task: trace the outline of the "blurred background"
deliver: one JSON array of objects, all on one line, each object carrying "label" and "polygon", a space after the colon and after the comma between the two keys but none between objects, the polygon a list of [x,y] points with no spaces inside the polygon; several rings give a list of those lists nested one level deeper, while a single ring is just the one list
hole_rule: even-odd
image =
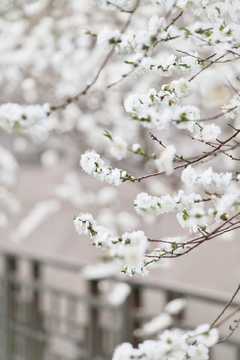
[{"label": "blurred background", "polygon": [[[185,189],[177,171],[170,177],[157,177],[134,184],[126,182],[118,188],[103,184],[80,170],[79,163],[80,155],[87,149],[95,149],[107,163],[123,169],[136,176],[156,172],[154,162],[130,152],[120,162],[112,156],[111,142],[104,134],[104,130],[124,138],[130,148],[135,143],[140,143],[147,153],[159,154],[162,150],[159,145],[151,140],[148,129],[144,129],[125,112],[123,104],[125,98],[132,93],[145,93],[151,88],[159,89],[168,79],[152,76],[137,77],[132,75],[107,90],[107,86],[118,81],[129,69],[124,55],[113,55],[88,95],[53,113],[42,123],[19,133],[0,132],[0,180],[1,330],[1,360],[51,360],[110,359],[115,346],[123,341],[132,341],[135,345],[143,339],[157,337],[162,327],[152,334],[133,335],[133,331],[162,312],[167,302],[179,297],[187,299],[187,305],[176,314],[171,314],[173,323],[163,323],[162,329],[169,326],[194,328],[199,324],[212,322],[236,290],[240,277],[238,231],[209,242],[183,257],[165,260],[160,267],[151,269],[149,277],[131,279],[119,274],[114,281],[108,278],[114,270],[109,266],[100,267],[102,252],[89,245],[89,239],[76,233],[73,224],[73,216],[83,212],[90,212],[100,224],[109,227],[116,236],[128,231],[143,230],[149,238],[185,235],[173,215],[166,214],[159,217],[141,217],[134,211],[133,202],[138,193],[145,191],[152,195],[159,196]],[[121,28],[128,18],[128,13],[97,6],[91,2],[74,0],[62,1],[40,0],[33,4],[10,7],[0,14],[0,69],[1,103],[42,104],[49,102],[53,107],[82,91],[92,80],[106,57],[107,52],[96,44],[96,34],[105,26],[112,29]],[[226,78],[235,85],[240,66],[234,61],[226,72],[221,64],[196,78],[193,84],[193,93],[184,103],[199,106],[203,116],[216,114],[221,106],[228,103],[234,93]],[[173,126],[167,133],[155,131],[154,135],[169,144],[177,142],[183,154],[195,155],[202,151],[203,144],[194,142]],[[136,31],[147,29],[151,15],[165,16],[167,11],[147,2],[138,8],[131,21],[130,27]],[[240,359],[239,333],[235,333],[229,345],[219,345],[211,355],[216,359]],[[178,38],[157,48],[155,53],[170,54],[177,48],[186,51],[196,51],[195,45]],[[230,158],[220,156],[214,164],[215,171],[234,171]],[[187,14],[176,26],[179,27],[193,19]],[[222,131],[228,133],[226,121],[222,119],[220,124]],[[116,287],[128,281],[130,288]],[[223,336],[228,333],[227,324],[222,331]],[[88,29],[94,35],[85,34]],[[240,304],[238,296],[234,304]],[[173,15],[167,14],[169,22]]]}]

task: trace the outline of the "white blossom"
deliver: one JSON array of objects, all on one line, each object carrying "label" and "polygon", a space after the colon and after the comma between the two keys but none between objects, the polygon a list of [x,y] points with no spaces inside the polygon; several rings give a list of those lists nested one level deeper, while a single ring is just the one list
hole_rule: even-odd
[{"label": "white blossom", "polygon": [[12,241],[16,242],[20,242],[21,241],[37,228],[44,220],[54,213],[60,210],[61,205],[59,201],[54,199],[50,200],[42,201],[36,204],[26,217],[22,220],[21,221],[16,229],[11,233],[11,237]]},{"label": "white blossom", "polygon": [[158,316],[151,319],[152,320],[144,324],[142,328],[140,329],[135,330],[134,334],[138,336],[141,336],[152,335],[167,328],[172,325],[173,321],[172,317],[167,313],[163,313]]},{"label": "white blossom", "polygon": [[166,146],[162,153],[161,153],[159,158],[155,160],[155,163],[157,168],[159,172],[166,171],[166,175],[168,175],[172,174],[173,170],[173,166],[172,164],[176,153],[176,149],[174,145],[169,145],[167,146]]},{"label": "white blossom", "polygon": [[117,347],[114,352],[112,360],[131,360],[133,351],[133,348],[131,344],[129,343],[123,343]]},{"label": "white blossom", "polygon": [[225,188],[230,186],[232,181],[232,173],[226,172],[228,173],[217,173],[213,172],[212,168],[210,167],[204,171],[200,174],[197,173],[195,169],[190,166],[192,165],[188,165],[182,172],[181,178],[185,185],[189,187],[198,185],[197,186],[201,185],[204,187],[209,188],[213,188],[218,189]]},{"label": "white blossom", "polygon": [[172,315],[175,315],[182,311],[185,307],[186,308],[187,303],[186,299],[182,298],[178,298],[171,301],[166,305],[164,311]]},{"label": "white blossom", "polygon": [[109,51],[113,46],[115,44],[120,40],[121,36],[121,34],[119,30],[117,29],[113,31],[106,27],[104,27],[104,29],[99,33],[97,37],[97,41],[98,45],[102,46],[105,50]]},{"label": "white blossom", "polygon": [[202,140],[207,142],[211,142],[216,140],[221,131],[220,127],[215,125],[214,123],[205,125],[204,123],[200,122],[193,127],[192,130],[194,138]]},{"label": "white blossom", "polygon": [[59,161],[59,153],[55,150],[46,150],[41,156],[41,162],[43,166],[47,168],[52,168],[50,167],[57,165]]},{"label": "white blossom", "polygon": [[149,32],[152,33],[158,33],[159,31],[164,29],[166,25],[166,19],[164,17],[160,18],[156,15],[156,14],[152,16],[149,21]]},{"label": "white blossom", "polygon": [[190,187],[194,185],[195,185],[196,181],[197,181],[198,177],[196,170],[190,165],[188,165],[182,172],[181,179],[185,184],[186,186]]},{"label": "white blossom", "polygon": [[0,212],[0,228],[7,228],[9,223],[7,216],[2,212]]},{"label": "white blossom", "polygon": [[199,344],[197,345],[190,345],[188,352],[188,355],[190,359],[195,360],[205,360],[209,359],[208,352],[209,352],[208,348],[206,348],[203,344]]},{"label": "white blossom", "polygon": [[124,302],[130,293],[131,291],[131,286],[125,283],[118,283],[114,288],[112,292],[109,294],[108,299],[109,303],[113,305],[118,306],[124,303]]},{"label": "white blossom", "polygon": [[134,202],[135,210],[141,215],[146,215],[159,214],[160,212],[160,206],[159,206],[157,197],[153,197],[149,195],[146,193],[139,193],[137,197]]},{"label": "white blossom", "polygon": [[112,137],[112,140],[110,146],[110,154],[119,160],[122,160],[127,155],[128,145],[126,141],[120,136],[115,135],[115,136]]},{"label": "white blossom", "polygon": [[98,263],[100,264],[89,265],[85,266],[82,270],[81,272],[84,277],[89,280],[94,279],[101,279],[108,278],[111,276],[116,275],[116,277],[119,273],[119,266],[113,263]]},{"label": "white blossom", "polygon": [[39,105],[34,105],[22,106],[18,104],[8,102],[10,103],[0,105],[0,127],[4,129],[5,131],[10,132],[14,130],[18,130],[22,131],[32,127],[36,124],[41,124],[42,121],[47,118],[48,114],[45,109],[49,109],[49,104],[44,104],[43,106]]},{"label": "white blossom", "polygon": [[183,97],[187,97],[190,93],[191,89],[190,82],[183,78],[182,78],[177,81],[172,81],[171,85],[171,89],[175,92],[177,97],[179,98]]},{"label": "white blossom", "polygon": [[122,183],[121,176],[122,170],[118,169],[117,168],[113,169],[109,166],[105,166],[104,161],[99,157],[101,156],[94,151],[96,150],[90,150],[82,154],[80,160],[80,165],[84,171],[91,175],[92,175],[98,179],[98,180],[107,182],[109,185],[113,185],[118,186]]},{"label": "white blossom", "polygon": [[134,143],[132,146],[132,150],[133,152],[137,152],[142,149],[141,145],[137,143]]},{"label": "white blossom", "polygon": [[206,347],[210,347],[214,345],[218,340],[219,336],[219,333],[217,328],[210,328],[210,325],[208,324],[201,324],[203,325],[199,325],[194,331],[188,333],[189,336],[190,334],[190,340],[194,342],[196,341],[198,344],[202,344]]}]

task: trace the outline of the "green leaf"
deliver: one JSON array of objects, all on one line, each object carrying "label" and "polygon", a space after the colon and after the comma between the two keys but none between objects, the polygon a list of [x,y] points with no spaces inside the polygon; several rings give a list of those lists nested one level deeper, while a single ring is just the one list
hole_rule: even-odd
[{"label": "green leaf", "polygon": [[229,218],[227,218],[227,214],[225,213],[221,215],[220,218],[221,220],[225,221]]},{"label": "green leaf", "polygon": [[212,32],[210,31],[206,31],[205,34],[206,38],[210,37],[212,34]]},{"label": "green leaf", "polygon": [[186,68],[188,68],[186,69],[190,68],[190,66],[186,64],[180,64],[178,65]]},{"label": "green leaf", "polygon": [[153,43],[157,41],[157,37],[154,35],[153,35],[150,37],[150,41]]},{"label": "green leaf", "polygon": [[220,9],[216,6],[215,8],[218,12],[219,16],[220,14]]},{"label": "green leaf", "polygon": [[181,121],[187,121],[186,114],[187,113],[182,113],[180,116]]},{"label": "green leaf", "polygon": [[109,44],[115,44],[115,38],[114,37],[108,40]]},{"label": "green leaf", "polygon": [[184,210],[183,213],[183,220],[185,221],[190,217],[188,213],[187,214],[187,210]]},{"label": "green leaf", "polygon": [[98,35],[93,33],[92,34],[91,30],[90,30],[86,28],[85,31],[86,29],[85,33],[86,35],[90,35],[95,37]]},{"label": "green leaf", "polygon": [[135,62],[125,61],[123,62],[130,65],[133,65],[134,63]]},{"label": "green leaf", "polygon": [[175,242],[173,243],[172,244],[172,249],[175,250],[179,247],[178,246]]},{"label": "green leaf", "polygon": [[113,141],[112,137],[108,131],[106,129],[104,135],[105,136],[111,140],[112,141]]},{"label": "green leaf", "polygon": [[190,30],[184,27],[181,27],[180,30],[184,30],[185,32],[186,38],[191,35],[193,34],[189,31]]}]

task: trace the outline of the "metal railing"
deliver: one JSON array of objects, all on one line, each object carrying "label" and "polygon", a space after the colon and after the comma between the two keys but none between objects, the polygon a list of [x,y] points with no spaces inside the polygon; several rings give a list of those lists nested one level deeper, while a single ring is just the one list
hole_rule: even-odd
[{"label": "metal railing", "polygon": [[[82,292],[70,290],[47,284],[45,268],[54,268],[67,271],[77,276],[83,265],[76,261],[69,261],[60,256],[51,256],[43,254],[33,254],[29,251],[9,247],[0,245],[0,255],[2,262],[2,272],[0,276],[0,360],[88,360],[97,358],[110,359],[115,347],[124,340],[124,306],[115,307],[98,298],[98,281],[88,281],[88,289]],[[21,275],[18,267],[22,261],[29,264],[27,278]],[[105,311],[110,321],[104,323],[101,317]]]},{"label": "metal railing", "polygon": [[[148,292],[155,293],[161,297],[162,305],[170,300],[180,297],[188,298],[192,302],[196,301],[195,308],[201,303],[212,304],[214,311],[220,311],[230,298],[221,294],[205,292],[185,286],[161,282],[157,283],[138,281],[128,281],[133,291],[122,306],[111,306],[101,295],[99,289],[99,280],[85,280],[85,288],[81,291],[74,291],[71,287],[67,286],[69,281],[64,280],[60,287],[55,284],[55,274],[51,276],[51,282],[48,281],[49,269],[57,269],[58,272],[62,270],[80,278],[78,273],[84,265],[73,259],[66,259],[61,256],[54,256],[41,253],[36,254],[31,251],[0,244],[0,254],[2,269],[0,276],[0,360],[104,360],[111,359],[114,348],[123,341],[129,341],[136,346],[142,339],[134,336],[133,331],[144,324],[153,314],[147,313],[145,297]],[[188,318],[186,312],[182,313],[175,317],[175,326],[182,328],[191,328],[195,326]],[[240,343],[239,339],[230,338],[226,344],[233,349],[234,353],[229,360],[240,359]],[[22,261],[28,265],[27,275],[23,276],[20,270]],[[231,308],[239,306],[239,302],[233,301]],[[156,316],[161,311],[160,306],[156,311]],[[150,300],[154,297],[150,293]],[[117,281],[113,278],[108,281]],[[212,359],[215,353],[211,353]]]}]

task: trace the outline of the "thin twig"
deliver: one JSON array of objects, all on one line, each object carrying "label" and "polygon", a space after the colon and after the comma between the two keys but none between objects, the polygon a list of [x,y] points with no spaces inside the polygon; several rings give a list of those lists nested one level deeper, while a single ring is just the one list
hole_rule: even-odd
[{"label": "thin twig", "polygon": [[[54,111],[59,109],[63,109],[67,106],[74,101],[77,101],[82,95],[86,95],[89,90],[97,81],[102,71],[112,56],[114,52],[117,45],[117,43],[116,43],[109,52],[106,57],[99,69],[96,75],[93,79],[91,83],[88,85],[86,85],[85,89],[80,92],[74,96],[72,97],[67,98],[63,103],[57,106],[51,106],[51,110]],[[122,35],[127,29],[131,21],[132,17],[137,9],[139,5],[139,0],[138,0],[133,10],[131,10],[128,19],[124,25],[121,31]]]},{"label": "thin twig", "polygon": [[[190,82],[203,71],[212,65],[213,64],[212,62],[210,63],[203,68],[197,73],[190,78],[189,81]],[[226,56],[228,54],[224,54],[222,55],[219,57],[218,57],[216,61],[217,61]]]},{"label": "thin twig", "polygon": [[215,327],[219,327],[223,324],[228,320],[234,316],[240,309],[240,305],[235,309],[234,310],[234,311],[230,313],[230,314],[218,323]]},{"label": "thin twig", "polygon": [[[116,85],[122,81],[123,79],[127,77],[137,69],[141,64],[143,60],[147,55],[150,49],[150,48],[151,47],[147,48],[143,55],[137,62],[132,70],[127,73],[123,74],[120,79],[115,82],[108,85],[107,88],[110,88]],[[181,11],[180,14],[173,19],[172,20],[163,30],[164,33],[164,31],[166,32],[170,26],[174,24],[180,17],[183,13],[183,11]],[[160,42],[165,42],[176,38],[178,37],[172,37],[174,38],[169,38],[158,40],[152,44],[152,47],[154,47]],[[156,34],[156,36],[159,34],[160,30],[161,29],[159,29]]]},{"label": "thin twig", "polygon": [[230,334],[221,340],[216,343],[217,344],[219,344],[226,341],[229,337],[230,338],[235,331],[238,327],[240,322],[240,316],[238,320],[237,319],[237,323],[233,329],[230,325],[230,330],[231,330]]},{"label": "thin twig", "polygon": [[[189,164],[193,164],[202,160],[208,157],[214,155],[215,157],[215,153],[218,151],[220,151],[221,147],[228,143],[230,141],[239,134],[240,130],[233,127],[232,125],[228,124],[229,126],[235,130],[235,133],[227,139],[219,144],[219,145],[212,150],[212,151],[204,153],[205,154],[201,156],[191,161],[190,161],[186,164],[180,165],[173,168],[174,171],[181,168],[186,168]],[[139,182],[142,180],[152,177],[159,176],[166,173],[166,171],[161,171],[163,172],[158,172],[135,178],[132,178],[131,176],[131,183],[132,182],[138,181]],[[124,181],[129,181],[130,179],[130,178],[126,177],[124,177],[120,178]]]},{"label": "thin twig", "polygon": [[224,313],[226,310],[230,305],[239,291],[240,289],[240,284],[239,284],[231,299],[229,301],[225,306],[221,313],[218,316],[211,325],[210,328],[213,328],[216,323]]}]

